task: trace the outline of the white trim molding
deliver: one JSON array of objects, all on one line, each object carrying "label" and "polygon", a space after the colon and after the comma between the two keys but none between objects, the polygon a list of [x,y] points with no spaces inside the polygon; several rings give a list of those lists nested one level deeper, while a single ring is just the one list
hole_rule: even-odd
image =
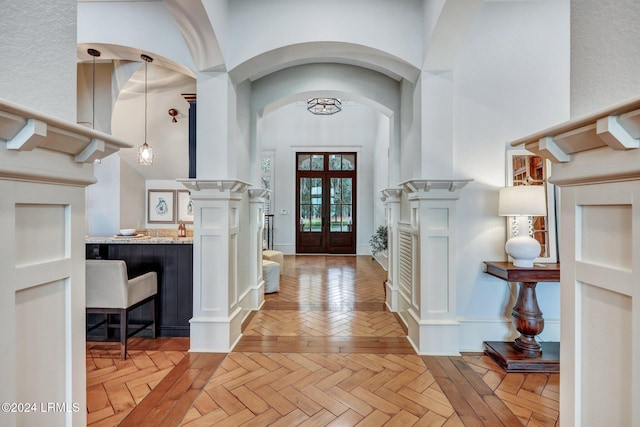
[{"label": "white trim molding", "polygon": [[[583,117],[572,120],[513,142],[512,146],[522,146],[555,162],[550,180],[560,188],[560,214],[561,310],[560,383],[560,424],[585,426],[616,425],[640,425],[640,385],[640,315],[640,186],[640,96]],[[602,361],[615,361],[602,370]],[[552,141],[554,150],[548,149]]]},{"label": "white trim molding", "polygon": [[456,297],[457,293],[455,259],[456,223],[455,205],[460,192],[472,179],[411,179],[400,184],[409,199],[410,215],[402,215],[411,219],[408,225],[399,224],[405,235],[399,243],[399,258],[411,259],[409,272],[404,272],[402,265],[397,264],[400,269],[399,290],[403,300],[399,302],[399,314],[408,326],[408,338],[419,354],[428,355],[458,355],[460,339],[459,322],[457,316]]},{"label": "white trim molding", "polygon": [[[194,232],[193,243],[194,247],[193,274],[193,317],[190,321],[190,351],[229,352],[241,336],[241,325],[250,308],[245,300],[248,294],[240,295],[238,279],[239,231],[242,205],[249,183],[235,179],[219,179],[214,180],[183,179],[178,181],[190,190],[194,208]],[[261,224],[256,216],[256,221],[252,226],[256,237]],[[254,247],[254,257],[257,257],[257,247]],[[259,273],[255,271],[256,278]]]},{"label": "white trim molding", "polygon": [[401,205],[403,192],[401,188],[388,188],[380,190],[380,198],[384,204],[386,225],[388,228],[388,244],[386,264],[387,275],[386,288],[386,304],[390,311],[397,312],[399,307],[398,293],[399,249],[399,223],[401,215]]}]

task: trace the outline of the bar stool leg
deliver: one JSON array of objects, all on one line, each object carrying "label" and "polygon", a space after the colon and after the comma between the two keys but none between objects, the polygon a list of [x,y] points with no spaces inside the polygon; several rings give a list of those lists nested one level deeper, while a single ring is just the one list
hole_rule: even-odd
[{"label": "bar stool leg", "polygon": [[121,351],[121,355],[120,360],[126,360],[127,343],[128,327],[128,309],[122,309],[120,313],[120,335]]}]

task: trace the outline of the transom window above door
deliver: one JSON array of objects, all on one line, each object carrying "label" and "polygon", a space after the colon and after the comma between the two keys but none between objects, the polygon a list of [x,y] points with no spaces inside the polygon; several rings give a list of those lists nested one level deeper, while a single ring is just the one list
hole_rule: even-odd
[{"label": "transom window above door", "polygon": [[[298,154],[298,171],[320,171],[329,170],[334,171],[347,170],[352,171],[356,169],[355,158],[355,154]],[[326,159],[329,162],[325,162]]]}]

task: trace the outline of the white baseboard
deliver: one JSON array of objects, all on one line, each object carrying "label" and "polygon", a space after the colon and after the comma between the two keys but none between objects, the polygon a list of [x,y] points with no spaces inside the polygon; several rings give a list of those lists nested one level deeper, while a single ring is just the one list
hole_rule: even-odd
[{"label": "white baseboard", "polygon": [[[273,243],[273,250],[280,251],[287,255],[292,255],[296,254],[296,248],[295,244],[279,243]],[[366,244],[362,244],[357,247],[356,255],[371,255],[370,245]]]},{"label": "white baseboard", "polygon": [[388,271],[388,258],[386,254],[379,253],[376,255],[372,255],[374,259],[378,262],[385,271]]},{"label": "white baseboard", "polygon": [[280,251],[287,255],[294,255],[296,252],[295,244],[275,244],[274,242],[273,249],[273,250]]}]

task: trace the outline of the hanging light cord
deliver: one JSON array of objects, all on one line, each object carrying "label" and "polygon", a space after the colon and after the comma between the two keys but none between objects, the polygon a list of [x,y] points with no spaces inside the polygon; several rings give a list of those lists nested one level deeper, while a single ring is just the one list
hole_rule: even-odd
[{"label": "hanging light cord", "polygon": [[93,56],[92,75],[92,129],[95,129],[95,67],[96,61],[95,56]]},{"label": "hanging light cord", "polygon": [[145,117],[144,138],[144,144],[148,143],[147,142],[147,79],[148,67],[148,63],[154,61],[152,60],[154,59],[147,55],[143,54],[142,53],[141,57],[145,62],[145,77],[144,94],[144,98],[145,108],[144,106],[145,113]]},{"label": "hanging light cord", "polygon": [[147,72],[148,62],[145,58],[145,83],[144,90],[145,116],[144,141],[145,145],[147,142]]},{"label": "hanging light cord", "polygon": [[91,48],[87,50],[88,54],[92,56],[93,60],[92,61],[92,120],[91,125],[92,123],[92,129],[96,130],[95,129],[95,75],[96,57],[101,56],[101,52],[95,49]]}]

